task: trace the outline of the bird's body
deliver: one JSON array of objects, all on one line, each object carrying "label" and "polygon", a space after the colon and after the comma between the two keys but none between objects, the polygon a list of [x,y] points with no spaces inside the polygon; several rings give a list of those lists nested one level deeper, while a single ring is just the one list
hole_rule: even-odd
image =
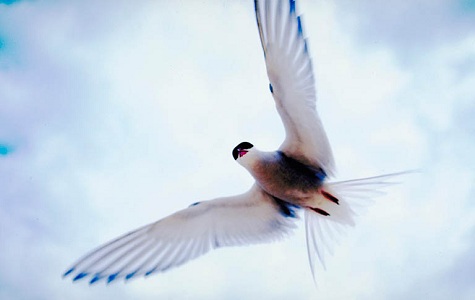
[{"label": "bird's body", "polygon": [[354,218],[359,207],[363,207],[368,199],[379,194],[381,188],[389,185],[388,179],[400,174],[392,174],[341,182],[328,182],[329,177],[334,175],[334,165],[332,151],[316,109],[316,95],[312,64],[303,32],[301,18],[297,15],[294,0],[285,1],[255,0],[256,18],[270,84],[270,89],[286,132],[285,140],[278,150],[270,152],[261,151],[248,142],[242,142],[234,148],[232,154],[235,160],[249,171],[255,180],[254,185],[244,194],[197,202],[169,216],[128,233],[92,251],[79,260],[65,272],[64,276],[72,275],[74,281],[89,277],[91,284],[104,279],[109,282],[120,278],[129,279],[165,271],[198,257],[215,248],[269,242],[281,239],[292,232],[298,219],[298,211],[304,212],[308,254],[312,273],[314,277],[317,259],[323,266],[325,252],[331,252],[332,245],[346,226],[354,226]]},{"label": "bird's body", "polygon": [[259,186],[266,192],[274,197],[294,205],[301,206],[306,206],[310,205],[312,199],[315,199],[318,195],[322,186],[326,176],[324,171],[320,168],[306,165],[280,151],[269,152],[265,152],[254,149],[240,159],[246,158],[251,161],[242,163],[254,178]]}]

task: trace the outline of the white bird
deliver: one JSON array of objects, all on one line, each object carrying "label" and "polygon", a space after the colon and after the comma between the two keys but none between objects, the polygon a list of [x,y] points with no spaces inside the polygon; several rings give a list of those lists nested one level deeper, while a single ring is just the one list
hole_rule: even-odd
[{"label": "white bird", "polygon": [[151,224],[144,226],[118,238],[94,250],[79,260],[65,272],[63,276],[71,276],[74,281],[88,277],[91,284],[104,279],[108,282],[121,278],[126,280],[139,276],[147,276],[179,266],[216,248],[269,242],[281,239],[291,233],[298,219],[298,211],[304,210],[308,254],[313,278],[318,260],[323,267],[325,253],[330,252],[339,235],[345,227],[354,225],[354,218],[359,207],[365,206],[372,197],[381,193],[380,189],[390,184],[389,179],[403,173],[397,173],[350,181],[330,183],[326,180],[334,173],[334,162],[329,142],[316,110],[316,94],[312,64],[303,34],[301,18],[295,12],[295,1],[261,1],[255,0],[256,18],[270,84],[270,90],[285,128],[286,138],[278,150],[273,152],[262,152],[248,142],[242,142],[234,148],[232,153],[235,160],[249,171],[256,181],[245,194],[194,203],[187,208]]}]

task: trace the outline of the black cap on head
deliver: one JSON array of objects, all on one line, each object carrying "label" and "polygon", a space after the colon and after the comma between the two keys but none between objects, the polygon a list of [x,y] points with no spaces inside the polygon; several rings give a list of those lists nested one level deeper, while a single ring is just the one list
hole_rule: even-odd
[{"label": "black cap on head", "polygon": [[235,160],[237,160],[239,153],[238,149],[243,150],[241,149],[246,149],[246,150],[251,148],[254,146],[251,143],[247,142],[242,142],[239,144],[233,149],[232,154]]}]

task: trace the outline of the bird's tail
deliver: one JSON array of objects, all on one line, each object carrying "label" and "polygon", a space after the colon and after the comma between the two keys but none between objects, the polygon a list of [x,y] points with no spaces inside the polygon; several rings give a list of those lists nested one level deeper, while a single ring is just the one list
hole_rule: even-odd
[{"label": "bird's tail", "polygon": [[338,243],[340,238],[345,232],[346,227],[355,226],[355,217],[363,212],[374,200],[374,198],[385,194],[384,189],[399,182],[394,181],[395,178],[413,171],[407,171],[371,177],[345,181],[326,183],[322,186],[320,194],[311,206],[305,208],[305,222],[307,246],[309,261],[313,277],[315,282],[315,270],[317,266],[325,267],[324,258],[328,253],[332,254],[334,245]]}]

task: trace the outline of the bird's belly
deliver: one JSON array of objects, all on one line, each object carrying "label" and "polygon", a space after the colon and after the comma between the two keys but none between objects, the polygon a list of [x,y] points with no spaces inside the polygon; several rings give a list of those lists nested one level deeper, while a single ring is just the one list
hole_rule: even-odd
[{"label": "bird's belly", "polygon": [[252,175],[260,187],[272,196],[293,204],[301,206],[317,196],[319,189],[322,185],[325,177],[324,172],[312,167],[303,164],[278,152],[276,152],[255,163],[250,169]]},{"label": "bird's belly", "polygon": [[296,205],[301,206],[305,205],[307,203],[317,195],[321,184],[316,180],[312,182],[311,180],[302,180],[302,178],[297,179],[293,180],[284,180],[287,178],[278,178],[278,176],[273,176],[273,178],[266,180],[257,180],[257,182],[261,187],[264,190],[271,195],[277,198]]},{"label": "bird's belly", "polygon": [[297,189],[289,189],[285,190],[272,190],[267,192],[277,198],[281,199],[287,202],[300,206],[304,206],[309,202],[317,195],[318,191],[319,190],[311,191],[305,191]]}]

